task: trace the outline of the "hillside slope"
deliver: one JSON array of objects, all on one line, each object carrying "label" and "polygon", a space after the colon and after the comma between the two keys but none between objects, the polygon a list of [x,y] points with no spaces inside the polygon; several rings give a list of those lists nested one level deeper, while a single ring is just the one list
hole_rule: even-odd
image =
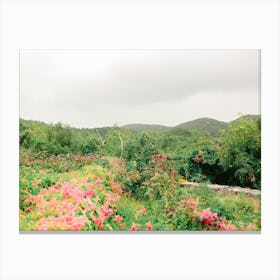
[{"label": "hillside slope", "polygon": [[152,124],[129,124],[122,126],[122,128],[131,129],[131,130],[140,131],[149,131],[154,130],[165,131],[171,129],[171,127],[163,126],[164,125]]}]

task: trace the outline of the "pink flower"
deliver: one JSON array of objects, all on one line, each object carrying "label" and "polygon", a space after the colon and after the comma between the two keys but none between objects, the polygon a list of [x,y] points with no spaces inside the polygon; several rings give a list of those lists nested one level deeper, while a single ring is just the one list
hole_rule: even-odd
[{"label": "pink flower", "polygon": [[[118,223],[118,228],[125,228],[127,225],[121,223],[123,219],[121,216],[115,214],[117,210],[115,203],[115,201],[119,199],[119,194],[106,188],[105,183],[100,177],[94,177],[96,183],[90,183],[86,180],[72,180],[68,182],[58,183],[45,189],[42,189],[38,195],[28,197],[25,201],[33,204],[24,211],[34,211],[37,222],[34,229],[41,230],[82,230],[87,223],[90,229],[92,225],[87,217],[91,217],[92,222],[96,225],[95,229],[97,228],[101,230],[110,228],[110,224],[104,226],[104,222],[108,217],[112,216],[114,222]],[[99,196],[95,196],[96,192],[101,192],[105,195],[105,200],[101,205],[101,200]],[[117,190],[121,188],[112,181],[110,182],[113,186],[113,189]],[[146,209],[142,208],[140,213],[145,213]],[[136,225],[132,225],[132,229],[137,230]]]},{"label": "pink flower", "polygon": [[45,205],[43,205],[39,207],[39,212],[44,213],[45,209]]},{"label": "pink flower", "polygon": [[73,204],[66,201],[62,205],[58,207],[58,211],[59,215],[63,215],[66,214],[64,215],[74,216],[75,214],[76,209],[77,211],[77,206],[76,206]]},{"label": "pink flower", "polygon": [[44,189],[41,189],[39,194],[42,195],[44,195],[48,193],[48,191],[47,190],[43,188]]},{"label": "pink flower", "polygon": [[73,217],[69,216],[68,215],[65,219],[66,223],[71,223],[73,219]]},{"label": "pink flower", "polygon": [[71,226],[68,228],[71,230],[81,230],[85,225],[85,224],[89,222],[87,218],[82,216],[78,216],[80,217],[75,217],[73,221]]},{"label": "pink flower", "polygon": [[210,210],[210,208],[206,208],[208,209],[204,210],[201,212],[196,213],[197,216],[201,218],[203,223],[210,226],[213,226],[215,221],[219,220],[218,219],[217,213],[212,213]]},{"label": "pink flower", "polygon": [[96,226],[100,229],[104,228],[103,227],[103,219],[101,218],[94,218],[94,222]]},{"label": "pink flower", "polygon": [[141,210],[143,214],[146,214],[147,212],[144,206],[142,206]]},{"label": "pink flower", "polygon": [[187,202],[187,205],[189,209],[194,210],[197,208],[199,201],[199,199],[194,200],[192,197],[190,197]]},{"label": "pink flower", "polygon": [[149,232],[150,231],[152,230],[152,226],[150,222],[146,223],[146,228]]},{"label": "pink flower", "polygon": [[85,197],[89,197],[94,195],[94,191],[91,189],[89,190],[84,193]]},{"label": "pink flower", "polygon": [[119,196],[120,197],[118,194],[114,194],[113,197],[114,202],[115,201],[119,200]]},{"label": "pink flower", "polygon": [[147,212],[144,206],[142,206],[141,209],[136,212],[137,215],[144,214],[144,216]]},{"label": "pink flower", "polygon": [[113,220],[114,222],[119,223],[124,219],[119,215],[116,215],[114,219]]},{"label": "pink flower", "polygon": [[232,231],[236,230],[236,229],[235,225],[230,224],[226,225],[225,226],[224,222],[222,222],[219,227],[220,230],[225,231]]},{"label": "pink flower", "polygon": [[137,229],[137,227],[135,223],[133,223],[130,229],[132,231],[136,231]]},{"label": "pink flower", "polygon": [[107,218],[115,212],[111,209],[107,209],[109,210],[105,210],[104,213],[105,218]]}]

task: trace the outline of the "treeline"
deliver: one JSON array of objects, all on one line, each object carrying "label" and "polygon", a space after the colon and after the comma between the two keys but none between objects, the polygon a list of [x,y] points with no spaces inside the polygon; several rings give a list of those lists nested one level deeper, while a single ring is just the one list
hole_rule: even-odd
[{"label": "treeline", "polygon": [[[153,166],[153,160],[164,160],[165,168],[168,172],[172,170],[187,180],[201,182],[208,182],[231,185],[236,185],[261,189],[261,122],[260,117],[253,117],[244,117],[230,123],[228,127],[220,132],[219,136],[214,137],[207,133],[178,128],[170,131],[134,131],[116,126],[96,129],[78,129],[58,123],[52,125],[39,122],[20,119],[19,143],[22,149],[27,149],[33,152],[34,157],[45,157],[66,154],[94,154],[104,157],[108,156],[121,158],[125,161],[127,172],[134,175],[134,180],[127,182],[132,192],[137,192],[145,181],[146,171]],[[163,158],[154,158],[158,155],[164,155]]]}]

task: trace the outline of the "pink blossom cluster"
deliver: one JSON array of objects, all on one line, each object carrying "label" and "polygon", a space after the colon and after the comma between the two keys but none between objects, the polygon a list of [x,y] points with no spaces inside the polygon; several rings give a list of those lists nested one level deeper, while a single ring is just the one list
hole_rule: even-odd
[{"label": "pink blossom cluster", "polygon": [[178,202],[179,208],[180,206],[179,211],[181,211],[188,214],[188,218],[199,223],[202,228],[208,230],[214,230],[229,231],[236,230],[236,228],[234,224],[228,223],[224,217],[221,217],[216,213],[211,212],[210,208],[208,208],[198,212],[197,209],[199,206],[199,200],[198,198],[194,199],[190,196],[188,199]]},{"label": "pink blossom cluster", "polygon": [[193,212],[196,210],[199,204],[199,198],[195,199],[194,199],[191,197],[189,197],[188,200],[183,200],[179,202],[178,201],[178,205],[182,207],[184,209],[189,210]]},{"label": "pink blossom cluster", "polygon": [[225,218],[221,217],[219,217],[217,213],[212,213],[209,207],[206,209],[200,212],[197,212],[196,214],[201,220],[204,225],[207,225],[209,230],[218,230],[229,231],[236,230],[236,229],[235,225],[230,224],[226,224],[226,222]]},{"label": "pink blossom cluster", "polygon": [[212,213],[210,210],[210,208],[207,208],[207,209],[197,213],[195,214],[199,217],[200,217],[203,223],[210,226],[214,226],[216,221],[218,220],[218,216],[217,213]]},{"label": "pink blossom cluster", "polygon": [[28,197],[25,201],[31,204],[25,211],[31,212],[37,220],[35,230],[71,230],[96,229],[103,230],[107,229],[112,229],[110,223],[113,222],[120,228],[125,227],[125,224],[121,223],[122,219],[121,215],[117,215],[116,204],[120,196],[119,195],[122,191],[121,187],[114,182],[112,178],[109,183],[109,187],[105,186],[102,178],[96,178],[96,180],[92,182],[88,182],[87,180],[78,180],[76,179],[68,182],[58,183],[46,189],[42,189],[38,195]]},{"label": "pink blossom cluster", "polygon": [[73,216],[58,216],[60,217],[49,216],[49,217],[40,219],[37,225],[37,230],[81,230],[85,225],[89,223],[89,221],[86,217],[82,216],[75,217]]}]

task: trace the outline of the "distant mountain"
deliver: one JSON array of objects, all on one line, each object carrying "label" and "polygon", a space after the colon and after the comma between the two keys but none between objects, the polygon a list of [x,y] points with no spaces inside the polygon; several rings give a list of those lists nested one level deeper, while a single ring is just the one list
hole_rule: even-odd
[{"label": "distant mountain", "polygon": [[200,118],[195,120],[186,122],[183,123],[173,127],[163,126],[165,125],[151,124],[129,124],[122,126],[122,128],[131,129],[131,130],[140,131],[149,131],[153,130],[162,131],[177,131],[181,132],[184,130],[188,131],[195,130],[202,132],[210,133],[212,135],[218,135],[219,131],[226,128],[228,125],[228,123],[215,120],[216,119],[206,118]]},{"label": "distant mountain", "polygon": [[219,131],[226,128],[228,125],[228,123],[226,122],[222,122],[214,119],[208,118],[201,118],[191,121],[185,122],[174,127],[174,129],[178,129],[178,128],[182,129],[195,130],[203,132],[209,133],[212,135],[218,135]]},{"label": "distant mountain", "polygon": [[128,124],[123,126],[122,127],[122,128],[131,129],[131,130],[140,131],[149,131],[153,130],[162,131],[166,131],[171,129],[171,127],[163,126],[164,125],[152,124]]}]

